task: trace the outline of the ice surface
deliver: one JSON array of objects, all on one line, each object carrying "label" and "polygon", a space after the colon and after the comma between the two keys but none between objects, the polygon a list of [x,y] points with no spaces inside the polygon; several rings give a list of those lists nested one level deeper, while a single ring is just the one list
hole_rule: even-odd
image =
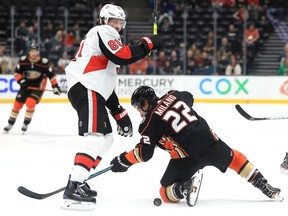
[{"label": "ice surface", "polygon": [[[98,191],[96,208],[92,211],[85,212],[61,210],[62,198],[62,192],[58,194],[43,200],[35,200],[21,195],[17,190],[18,186],[24,186],[31,190],[41,193],[47,193],[65,186],[76,153],[82,138],[77,136],[77,115],[69,103],[58,104],[40,103],[37,107],[32,121],[25,136],[21,134],[21,128],[24,116],[24,108],[20,113],[17,121],[9,134],[0,133],[0,183],[1,199],[0,215],[58,216],[65,215],[123,215],[127,216],[144,215],[217,215],[225,216],[238,215],[265,214],[265,215],[281,213],[286,214],[288,207],[288,197],[281,203],[270,200],[257,189],[247,182],[233,171],[229,170],[224,174],[212,167],[206,167],[203,171],[204,177],[197,205],[191,208],[183,201],[178,204],[162,204],[159,208],[153,205],[154,198],[159,197],[160,179],[170,158],[166,152],[157,149],[153,158],[148,162],[132,166],[126,173],[116,173],[108,172],[89,181],[92,188]],[[272,186],[281,188],[283,197],[286,197],[288,190],[288,175],[281,173],[279,167],[288,149],[288,120],[254,121],[248,121],[238,114],[233,104],[213,104],[199,103],[194,105],[195,110],[207,120],[214,132],[231,147],[243,152],[269,181]],[[140,118],[128,103],[122,105],[127,108],[134,125],[134,136],[130,138],[123,138],[114,133],[115,142],[100,164],[98,170],[108,167],[113,157],[123,152],[132,149],[139,139],[137,131]],[[255,117],[276,116],[288,116],[288,105],[264,104],[240,104],[248,113]],[[1,131],[6,125],[13,104],[0,104]],[[114,120],[111,120],[114,130],[116,126]]]}]

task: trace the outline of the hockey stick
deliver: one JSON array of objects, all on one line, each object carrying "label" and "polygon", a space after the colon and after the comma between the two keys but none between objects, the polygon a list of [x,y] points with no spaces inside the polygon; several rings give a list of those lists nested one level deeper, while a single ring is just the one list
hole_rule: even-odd
[{"label": "hockey stick", "polygon": [[[17,191],[24,195],[28,197],[40,200],[47,198],[60,192],[65,190],[66,188],[66,186],[52,192],[44,194],[37,193],[30,190],[22,186],[19,186]],[[87,180],[91,179],[104,173],[111,170],[112,166],[110,166],[93,174],[89,176]]]},{"label": "hockey stick", "polygon": [[154,0],[153,16],[153,35],[157,35],[157,31],[158,27],[157,22],[157,0]]},{"label": "hockey stick", "polygon": [[248,120],[254,121],[257,120],[275,120],[288,119],[288,116],[284,116],[268,117],[264,117],[256,118],[258,117],[253,117],[243,110],[241,106],[237,104],[236,103],[235,107],[238,112],[245,118]]},{"label": "hockey stick", "polygon": [[[28,87],[29,90],[35,90],[44,91],[53,92],[53,90],[51,89],[42,89],[35,87]],[[61,90],[61,93],[65,93],[66,95],[67,91]]]},{"label": "hockey stick", "polygon": [[[154,0],[153,15],[153,35],[157,35],[158,26],[157,21],[157,0]],[[154,62],[153,65],[153,74],[156,74],[157,67],[156,64],[157,53],[156,55],[157,50],[153,50],[148,53],[148,56],[151,56],[153,54],[152,58]]]}]

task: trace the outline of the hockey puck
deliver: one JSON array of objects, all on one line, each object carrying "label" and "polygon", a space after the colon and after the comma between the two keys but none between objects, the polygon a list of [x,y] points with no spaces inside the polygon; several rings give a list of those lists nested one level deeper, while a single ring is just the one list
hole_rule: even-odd
[{"label": "hockey puck", "polygon": [[162,200],[159,198],[155,198],[153,202],[155,206],[160,206],[162,204]]}]

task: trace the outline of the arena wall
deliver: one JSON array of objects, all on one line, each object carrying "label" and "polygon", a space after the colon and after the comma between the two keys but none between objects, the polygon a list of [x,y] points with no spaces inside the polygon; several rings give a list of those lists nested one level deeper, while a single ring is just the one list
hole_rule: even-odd
[{"label": "arena wall", "polygon": [[[183,90],[191,92],[197,102],[212,103],[276,103],[280,104],[288,103],[288,78],[284,76],[159,76],[153,75],[149,76],[119,75],[118,78],[116,88],[115,88],[121,102],[130,102],[130,97],[135,88],[141,85],[148,85],[154,88],[156,92],[159,96],[172,89]],[[0,75],[0,103],[12,103],[17,93],[19,86],[12,75]],[[62,93],[61,96],[53,95],[53,92],[45,91],[41,102],[68,102],[67,95]],[[57,79],[62,90],[67,90],[66,80],[65,75],[58,75]],[[48,80],[47,89],[51,89],[51,86]]]}]

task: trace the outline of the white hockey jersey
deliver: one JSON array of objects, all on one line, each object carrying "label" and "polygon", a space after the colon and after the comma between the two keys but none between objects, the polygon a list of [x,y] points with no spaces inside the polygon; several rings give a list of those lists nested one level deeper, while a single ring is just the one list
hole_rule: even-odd
[{"label": "white hockey jersey", "polygon": [[75,58],[71,60],[65,69],[67,79],[68,91],[74,85],[79,82],[88,89],[92,90],[97,92],[103,96],[106,101],[112,93],[115,87],[116,83],[117,74],[120,66],[114,63],[107,58],[101,51],[99,44],[99,34],[104,44],[110,52],[114,54],[118,52],[121,53],[121,49],[125,49],[125,46],[122,45],[119,33],[112,27],[108,25],[99,25],[101,26],[96,26],[90,29],[85,38],[81,42]]}]

